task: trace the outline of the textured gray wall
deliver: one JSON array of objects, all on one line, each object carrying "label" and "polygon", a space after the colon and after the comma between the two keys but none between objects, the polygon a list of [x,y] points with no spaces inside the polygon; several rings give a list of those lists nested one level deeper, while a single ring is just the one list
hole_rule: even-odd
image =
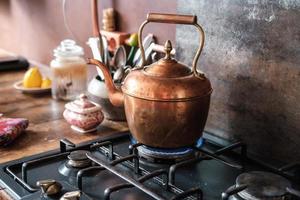
[{"label": "textured gray wall", "polygon": [[[249,150],[259,156],[265,158],[286,161],[300,161],[300,0],[178,0],[177,9],[179,13],[194,14],[198,15],[198,21],[206,31],[206,39],[204,51],[200,58],[198,68],[205,72],[210,79],[214,89],[209,117],[206,129],[219,136],[229,139],[243,139],[249,146]],[[177,52],[180,61],[191,64],[192,57],[198,44],[198,35],[193,27],[183,26],[177,26],[176,33]]]}]

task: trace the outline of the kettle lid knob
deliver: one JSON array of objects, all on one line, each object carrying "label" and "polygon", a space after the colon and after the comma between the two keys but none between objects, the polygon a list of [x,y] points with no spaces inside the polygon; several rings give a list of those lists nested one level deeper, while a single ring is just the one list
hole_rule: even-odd
[{"label": "kettle lid knob", "polygon": [[171,58],[172,45],[170,40],[167,40],[165,43],[164,47],[165,55],[164,59],[168,60],[172,59]]}]

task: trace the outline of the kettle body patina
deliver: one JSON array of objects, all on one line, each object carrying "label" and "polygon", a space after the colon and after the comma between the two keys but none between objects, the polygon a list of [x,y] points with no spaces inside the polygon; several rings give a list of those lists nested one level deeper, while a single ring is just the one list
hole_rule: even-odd
[{"label": "kettle body patina", "polygon": [[[197,62],[202,50],[204,42],[204,32],[201,26],[197,25],[197,16],[164,14],[149,13],[146,21],[141,25],[139,32],[139,45],[141,49],[142,61],[142,65],[134,68],[126,77],[119,91],[113,83],[109,70],[104,64],[97,60],[93,59],[89,59],[89,63],[97,65],[103,73],[105,77],[105,82],[108,89],[110,102],[117,106],[124,106],[127,120],[129,128],[133,136],[138,142],[152,147],[165,148],[176,148],[194,145],[197,140],[201,137],[206,121],[208,114],[212,89],[210,82],[203,73],[198,72],[196,68]],[[178,62],[169,55],[172,49],[171,42],[168,40],[165,45],[165,57],[154,63],[148,66],[144,66],[145,60],[145,55],[142,43],[142,32],[145,25],[150,22],[167,23],[188,24],[195,25],[201,33],[199,48],[194,59],[192,68]]]}]

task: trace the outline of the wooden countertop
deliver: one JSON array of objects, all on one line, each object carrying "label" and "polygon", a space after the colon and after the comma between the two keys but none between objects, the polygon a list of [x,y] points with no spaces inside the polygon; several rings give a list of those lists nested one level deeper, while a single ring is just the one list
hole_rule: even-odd
[{"label": "wooden countertop", "polygon": [[119,131],[123,131],[127,130],[127,124],[124,122],[119,122],[105,121],[101,124],[96,132],[85,134],[80,134],[72,130],[63,118],[62,114],[64,109],[64,105],[66,102],[57,101],[52,99],[50,94],[41,96],[32,96],[24,94],[13,88],[13,83],[22,79],[25,71],[12,71],[8,72],[0,72],[0,113],[4,113],[4,117],[10,117],[15,118],[20,117],[29,119],[30,124],[25,133],[10,145],[6,147],[0,147],[0,163],[9,161],[58,148],[60,139],[64,138],[68,139],[76,144],[106,135],[113,134]]}]

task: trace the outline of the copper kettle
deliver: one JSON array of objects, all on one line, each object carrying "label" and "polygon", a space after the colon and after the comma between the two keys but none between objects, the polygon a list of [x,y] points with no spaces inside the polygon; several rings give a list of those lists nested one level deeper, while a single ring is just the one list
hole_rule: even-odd
[{"label": "copper kettle", "polygon": [[[114,84],[108,68],[104,64],[97,60],[93,59],[89,59],[89,64],[94,64],[98,66],[105,76],[105,82],[108,89],[110,102],[116,106],[122,106],[124,103],[126,116],[129,128],[134,138],[139,142],[152,147],[167,148],[175,148],[193,145],[202,134],[206,121],[208,113],[210,101],[210,97],[212,90],[210,82],[203,73],[198,72],[196,68],[198,59],[203,48],[204,42],[204,32],[201,26],[197,24],[197,16],[149,13],[146,21],[140,26],[139,33],[139,45],[141,52],[143,64],[137,67],[128,74],[123,83],[120,91]],[[165,57],[154,63],[148,66],[144,66],[145,60],[145,53],[142,44],[142,32],[145,25],[151,22],[195,25],[200,32],[200,45],[194,59],[192,69],[170,57],[170,52],[172,49],[171,41],[167,41],[165,45]]]}]

